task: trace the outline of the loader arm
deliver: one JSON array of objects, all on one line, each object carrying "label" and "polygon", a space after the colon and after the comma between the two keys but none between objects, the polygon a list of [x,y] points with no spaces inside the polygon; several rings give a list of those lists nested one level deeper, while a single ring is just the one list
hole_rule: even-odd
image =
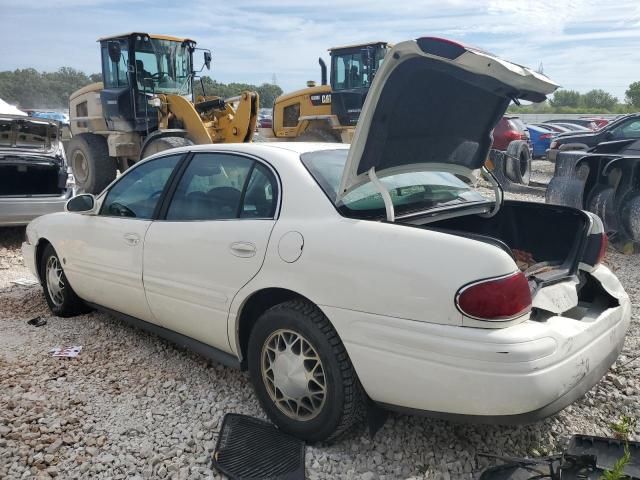
[{"label": "loader arm", "polygon": [[159,95],[162,105],[158,112],[160,129],[179,128],[186,130],[188,138],[197,144],[222,143],[239,143],[251,141],[256,127],[259,98],[257,92],[244,92],[237,97],[222,100],[217,97],[199,97],[195,105],[180,95]]}]

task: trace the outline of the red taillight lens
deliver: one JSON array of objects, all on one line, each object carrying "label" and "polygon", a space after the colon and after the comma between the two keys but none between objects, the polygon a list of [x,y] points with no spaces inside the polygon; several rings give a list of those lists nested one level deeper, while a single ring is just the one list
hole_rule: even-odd
[{"label": "red taillight lens", "polygon": [[553,137],[553,134],[549,133],[545,133],[547,134],[541,134],[539,138],[544,140],[549,139]]},{"label": "red taillight lens", "polygon": [[505,139],[509,141],[510,142],[516,140],[521,140],[523,139],[521,133],[517,131],[513,130],[507,130],[504,135]]},{"label": "red taillight lens", "polygon": [[456,302],[458,308],[465,315],[472,318],[483,320],[506,320],[519,317],[531,310],[532,299],[528,281],[521,271],[504,277],[485,280],[466,286],[460,289],[457,295]]},{"label": "red taillight lens", "polygon": [[608,238],[607,234],[603,232],[601,236],[601,241],[600,248],[598,254],[597,260],[597,264],[599,264],[603,262],[605,258],[607,249],[608,247]]}]

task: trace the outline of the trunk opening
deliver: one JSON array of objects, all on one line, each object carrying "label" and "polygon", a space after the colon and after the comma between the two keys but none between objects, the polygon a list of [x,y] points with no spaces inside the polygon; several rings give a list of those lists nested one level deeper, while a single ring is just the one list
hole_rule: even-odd
[{"label": "trunk opening", "polygon": [[60,195],[64,193],[64,184],[61,179],[60,168],[56,165],[37,163],[31,164],[27,161],[21,163],[6,165],[0,165],[0,196],[5,196]]},{"label": "trunk opening", "polygon": [[501,247],[511,253],[519,267],[525,272],[530,279],[535,279],[540,283],[546,283],[577,273],[579,254],[589,226],[589,219],[583,212],[565,207],[559,208],[552,205],[510,201],[505,201],[503,206],[495,216],[488,218],[477,215],[466,215],[423,223],[422,228],[436,229],[459,235],[468,236],[496,243],[496,239]]}]

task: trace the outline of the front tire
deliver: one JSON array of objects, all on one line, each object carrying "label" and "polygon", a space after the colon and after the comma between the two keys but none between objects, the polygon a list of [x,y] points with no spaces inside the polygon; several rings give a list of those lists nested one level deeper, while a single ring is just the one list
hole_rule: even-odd
[{"label": "front tire", "polygon": [[162,152],[170,149],[193,145],[192,141],[183,137],[167,136],[169,137],[162,137],[151,140],[144,148],[141,157],[143,159],[148,157],[154,154]]},{"label": "front tire", "polygon": [[276,305],[264,313],[257,321],[250,335],[248,351],[248,363],[251,379],[259,401],[270,419],[283,431],[310,442],[324,441],[334,439],[351,428],[363,416],[365,395],[343,344],[327,318],[315,305],[300,299]]},{"label": "front tire", "polygon": [[50,309],[54,315],[61,317],[72,317],[89,311],[89,309],[79,297],[75,293],[70,285],[62,268],[62,264],[53,247],[50,244],[46,246],[40,261],[40,276],[42,281],[45,298]]}]

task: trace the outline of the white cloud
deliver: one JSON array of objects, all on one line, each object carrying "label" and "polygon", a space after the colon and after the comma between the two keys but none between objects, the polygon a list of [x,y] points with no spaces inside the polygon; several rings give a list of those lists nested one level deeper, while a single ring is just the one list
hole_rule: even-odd
[{"label": "white cloud", "polygon": [[428,34],[460,39],[525,65],[536,66],[542,61],[547,74],[566,87],[580,89],[603,88],[622,98],[627,84],[638,79],[640,23],[640,6],[636,0],[620,0],[611,8],[599,0],[424,0],[407,0],[390,5],[388,1],[353,0],[330,0],[314,3],[297,0],[197,0],[181,3],[157,0],[140,0],[124,3],[120,0],[60,0],[48,3],[37,0],[0,0],[4,41],[0,45],[0,70],[31,66],[51,71],[65,64],[91,73],[100,69],[96,39],[100,36],[128,31],[146,31],[186,36],[196,39],[201,47],[212,48],[214,56],[212,75],[218,80],[257,83],[269,81],[274,73],[285,90],[304,87],[306,80],[319,78],[318,56],[328,59],[327,49],[332,46],[372,40],[399,41]]}]

